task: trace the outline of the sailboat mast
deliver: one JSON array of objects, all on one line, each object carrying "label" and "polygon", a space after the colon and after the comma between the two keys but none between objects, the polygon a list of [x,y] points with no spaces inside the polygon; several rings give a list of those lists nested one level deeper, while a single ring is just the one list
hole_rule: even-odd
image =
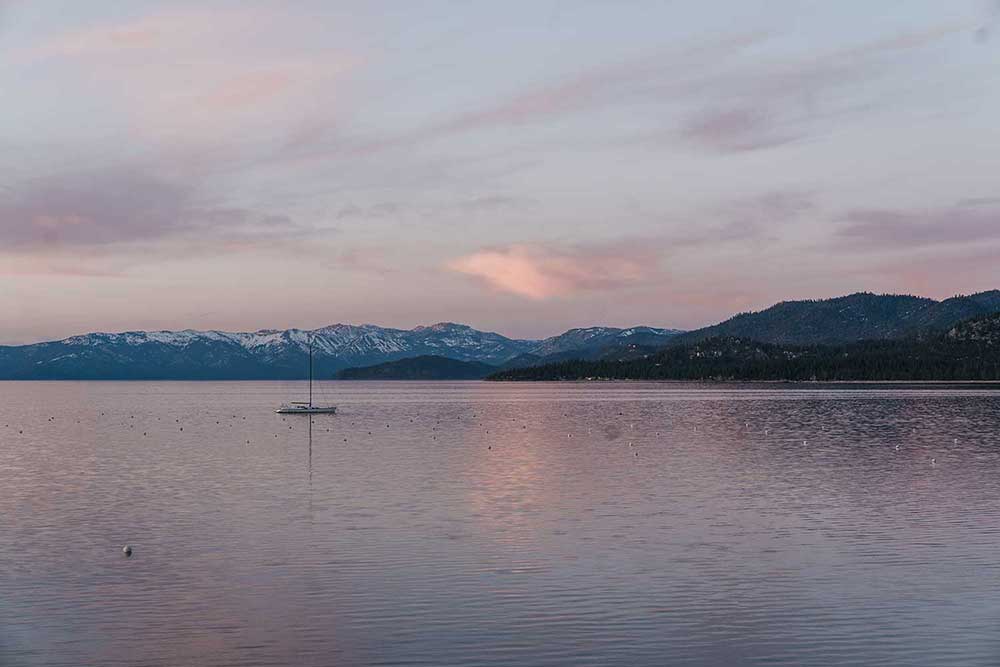
[{"label": "sailboat mast", "polygon": [[312,408],[312,392],[313,370],[313,360],[312,341],[312,337],[309,337],[309,407]]}]

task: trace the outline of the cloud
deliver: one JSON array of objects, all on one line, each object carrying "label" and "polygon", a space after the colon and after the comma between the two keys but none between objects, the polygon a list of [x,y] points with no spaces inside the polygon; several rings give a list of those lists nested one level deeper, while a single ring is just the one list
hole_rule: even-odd
[{"label": "cloud", "polygon": [[276,159],[325,157],[330,155],[357,156],[413,146],[452,135],[478,130],[526,125],[593,110],[652,95],[664,96],[660,89],[665,81],[678,82],[689,78],[691,73],[719,63],[762,41],[765,36],[761,33],[741,33],[718,39],[710,40],[669,53],[657,52],[623,62],[600,65],[512,92],[467,111],[450,112],[438,120],[431,120],[406,132],[391,136],[371,137],[352,137],[334,132],[325,124],[308,126],[291,135],[291,139],[277,152]]},{"label": "cloud", "polygon": [[144,51],[144,56],[156,51],[173,50],[180,46],[189,47],[219,34],[220,27],[232,26],[238,29],[245,29],[260,21],[260,16],[246,11],[238,12],[228,11],[224,19],[220,17],[218,11],[174,10],[144,15],[112,23],[99,24],[69,30],[52,36],[20,54],[21,58],[30,60],[53,58],[78,59],[134,54]]},{"label": "cloud", "polygon": [[739,199],[728,206],[735,215],[761,222],[786,222],[797,218],[804,213],[816,208],[817,204],[814,195],[810,192],[792,189],[767,192],[753,197]]},{"label": "cloud", "polygon": [[209,91],[202,97],[200,107],[208,106],[214,110],[223,111],[256,106],[287,91],[296,81],[291,71],[279,69],[266,70],[254,71],[239,74],[227,81],[222,82],[216,89]]},{"label": "cloud", "polygon": [[337,211],[336,216],[337,220],[354,219],[378,219],[396,217],[401,212],[401,206],[394,202],[381,202],[366,207],[362,207],[352,204],[343,207]]},{"label": "cloud", "polygon": [[1000,197],[975,197],[963,199],[957,202],[956,206],[967,207],[990,206],[1000,206]]},{"label": "cloud", "polygon": [[785,129],[780,129],[776,121],[766,109],[741,108],[720,110],[709,110],[689,120],[680,132],[683,137],[696,143],[724,152],[740,152],[773,147],[794,141],[802,135]]},{"label": "cloud", "polygon": [[722,152],[738,152],[774,148],[818,132],[820,120],[835,120],[871,107],[869,101],[858,102],[844,89],[867,82],[879,74],[897,55],[932,44],[968,26],[944,24],[919,31],[900,33],[822,55],[769,62],[758,58],[735,59],[742,53],[765,42],[768,35],[760,32],[734,35],[670,53],[655,53],[623,63],[595,67],[567,78],[550,81],[467,112],[455,114],[439,122],[426,124],[406,135],[339,145],[350,152],[368,153],[397,148],[471,130],[523,125],[624,104],[654,104],[669,112],[692,108],[671,134]]},{"label": "cloud", "polygon": [[658,52],[620,63],[595,67],[566,78],[554,80],[512,95],[476,110],[458,114],[436,125],[425,128],[426,134],[449,133],[481,127],[505,126],[537,121],[556,116],[591,110],[632,98],[661,94],[660,86],[665,83],[688,80],[692,73],[715,66],[764,41],[767,36],[759,32],[734,34],[720,39],[709,40],[668,53]]},{"label": "cloud", "polygon": [[1000,207],[988,198],[980,198],[976,204],[970,206],[967,200],[953,206],[934,209],[901,210],[897,209],[857,209],[846,212],[841,221],[847,223],[835,233],[841,241],[860,247],[879,248],[916,247],[937,244],[966,243],[1000,239]]},{"label": "cloud", "polygon": [[[658,215],[650,218],[658,222],[669,222],[662,233],[647,238],[646,242],[667,249],[673,259],[690,254],[692,250],[706,248],[716,252],[735,245],[758,249],[761,243],[779,240],[786,235],[790,224],[802,221],[806,214],[818,209],[817,197],[811,191],[792,188],[785,188],[735,198],[701,207],[687,212],[680,218],[676,214],[665,216]],[[625,213],[635,214],[634,210]]]},{"label": "cloud", "polygon": [[1000,18],[1000,0],[988,0],[984,3],[985,9],[982,21],[980,25],[974,33],[976,38],[979,42],[986,42],[990,40],[995,30],[997,23]]},{"label": "cloud", "polygon": [[618,288],[639,283],[656,271],[658,258],[656,253],[636,247],[616,246],[612,247],[584,246],[562,249],[539,245],[517,244],[504,247],[486,249],[449,261],[445,268],[475,277],[496,290],[536,300],[570,296],[580,293]]},{"label": "cloud", "polygon": [[349,248],[340,252],[333,261],[327,261],[330,266],[383,277],[403,273],[400,263],[387,255],[386,247],[380,246],[362,246]]},{"label": "cloud", "polygon": [[143,243],[172,238],[195,237],[204,242],[244,243],[269,239],[295,237],[315,230],[297,223],[288,216],[238,207],[220,206],[208,200],[198,187],[189,183],[162,177],[149,170],[129,165],[86,171],[60,172],[8,187],[0,193],[0,242],[6,251],[29,251],[46,248],[95,247]]},{"label": "cloud", "polygon": [[892,96],[888,95],[881,100],[874,99],[864,85],[893,68],[911,65],[900,56],[930,45],[966,27],[948,24],[912,32],[904,32],[824,54],[768,62],[760,59],[719,72],[709,72],[682,85],[679,90],[681,103],[686,99],[699,105],[697,111],[689,114],[676,133],[682,140],[717,152],[734,153],[775,148],[825,131],[828,126],[874,108],[878,102],[892,103]]},{"label": "cloud", "polygon": [[350,204],[340,207],[335,214],[337,220],[367,219],[371,220],[399,218],[413,216],[434,219],[457,215],[467,216],[485,212],[526,208],[536,203],[533,199],[525,197],[517,197],[505,195],[487,195],[476,197],[447,201],[404,204],[392,201],[380,202],[365,206]]},{"label": "cloud", "polygon": [[[685,225],[682,230],[666,231],[613,243],[596,242],[562,246],[551,244],[515,244],[488,248],[454,259],[446,264],[447,269],[471,276],[492,289],[536,300],[544,300],[593,292],[631,287],[651,289],[660,294],[667,291],[676,297],[688,288],[683,286],[689,276],[668,276],[660,267],[661,260],[667,257],[679,267],[708,248],[716,256],[721,250],[755,246],[760,242],[782,236],[782,226],[799,220],[818,205],[812,192],[794,189],[784,189],[740,198],[702,210],[696,216],[699,223]],[[703,276],[695,263],[695,274],[701,282]],[[718,275],[726,269],[716,266],[712,271]]]},{"label": "cloud", "polygon": [[[605,64],[505,93],[467,110],[449,110],[438,118],[431,117],[408,130],[372,136],[353,135],[341,125],[327,121],[310,122],[289,133],[268,159],[279,161],[286,160],[366,157],[411,148],[463,133],[548,124],[571,116],[627,106],[656,110],[661,115],[663,128],[638,134],[634,143],[658,147],[677,140],[726,154],[776,148],[828,130],[831,125],[875,107],[878,88],[865,85],[894,67],[913,67],[903,55],[933,44],[969,26],[948,24],[896,34],[819,55],[789,56],[771,60],[752,50],[766,44],[771,32],[739,33],[667,51],[660,50],[622,62]],[[895,98],[891,91],[876,101],[890,105]]]},{"label": "cloud", "polygon": [[158,238],[182,228],[185,223],[185,210],[191,203],[194,194],[190,187],[127,169],[105,169],[100,171],[57,174],[33,180],[3,194],[0,200],[0,238],[5,246],[98,245]]},{"label": "cloud", "polygon": [[245,141],[248,134],[265,136],[277,126],[323,109],[324,116],[330,118],[338,78],[356,62],[354,58],[335,48],[290,48],[282,41],[284,34],[308,35],[312,25],[303,14],[237,7],[196,9],[177,7],[43,35],[34,46],[22,48],[8,55],[14,64],[51,66],[54,72],[76,72],[72,81],[86,82],[87,99],[108,114],[121,114],[148,136],[169,136],[168,145],[179,137],[218,143],[224,139]]},{"label": "cloud", "polygon": [[519,208],[524,206],[534,204],[533,200],[527,198],[501,195],[490,195],[488,196],[476,197],[458,202],[455,206],[459,209],[465,212],[470,212],[500,210],[511,208]]},{"label": "cloud", "polygon": [[727,242],[747,242],[769,240],[780,238],[789,224],[800,221],[806,213],[814,211],[818,205],[813,193],[795,189],[786,189],[767,192],[757,195],[741,197],[708,209],[704,215],[710,219],[722,219],[722,223],[705,234],[695,235],[694,239],[702,243],[706,241],[715,244]]}]

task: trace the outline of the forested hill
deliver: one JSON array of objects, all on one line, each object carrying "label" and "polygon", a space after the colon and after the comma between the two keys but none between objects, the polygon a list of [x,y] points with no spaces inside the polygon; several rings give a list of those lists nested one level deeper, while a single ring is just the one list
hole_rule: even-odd
[{"label": "forested hill", "polygon": [[715,337],[676,347],[670,347],[641,359],[618,361],[572,361],[529,368],[511,369],[489,376],[494,380],[660,379],[684,380],[839,381],[1000,380],[1000,313],[961,322],[945,333],[899,340],[876,340],[834,345],[780,345],[731,336]]},{"label": "forested hill", "polygon": [[717,337],[733,337],[783,345],[841,344],[865,340],[894,339],[935,332],[940,333],[963,320],[1000,311],[1000,291],[995,290],[976,294],[957,296],[941,301],[916,296],[861,293],[823,300],[785,301],[758,312],[741,313],[721,323],[675,336],[667,344],[680,346]]}]

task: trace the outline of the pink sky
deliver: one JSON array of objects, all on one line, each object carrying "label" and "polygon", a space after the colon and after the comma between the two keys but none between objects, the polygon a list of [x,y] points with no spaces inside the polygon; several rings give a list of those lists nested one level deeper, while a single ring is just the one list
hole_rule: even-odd
[{"label": "pink sky", "polygon": [[6,90],[0,127],[0,344],[52,339],[92,330],[207,328],[238,330],[367,322],[404,328],[448,319],[514,336],[546,336],[573,326],[646,324],[690,329],[784,299],[828,297],[857,291],[910,292],[939,298],[1000,287],[1000,149],[993,138],[1000,107],[1000,38],[996,3],[916,1],[873,9],[870,3],[747,2],[450,4],[162,2],[75,3],[0,1],[0,89]]}]

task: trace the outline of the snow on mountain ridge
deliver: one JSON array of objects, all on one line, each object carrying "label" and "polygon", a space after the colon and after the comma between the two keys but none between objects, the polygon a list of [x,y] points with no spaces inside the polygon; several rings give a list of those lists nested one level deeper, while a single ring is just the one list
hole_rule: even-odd
[{"label": "snow on mountain ridge", "polygon": [[562,334],[539,341],[530,351],[534,355],[543,356],[561,353],[592,345],[605,346],[612,346],[623,339],[642,334],[659,338],[666,338],[680,332],[672,329],[664,329],[642,326],[635,326],[625,329],[610,327],[592,327],[571,329]]},{"label": "snow on mountain ridge", "polygon": [[435,324],[418,326],[408,330],[383,327],[371,324],[355,325],[337,323],[311,330],[295,328],[285,329],[261,329],[251,332],[234,332],[187,329],[176,331],[129,331],[118,333],[98,332],[75,336],[56,342],[65,345],[94,347],[124,345],[128,346],[159,345],[181,349],[197,344],[230,345],[265,360],[275,360],[286,357],[288,353],[305,354],[312,339],[314,356],[360,363],[373,359],[401,358],[406,355],[437,354],[463,359],[498,363],[525,353],[544,355],[596,345],[608,345],[633,334],[664,336],[672,334],[673,330],[638,327],[623,329],[608,327],[595,327],[571,329],[562,334],[539,340],[509,338],[497,333],[477,330],[470,326],[451,322],[440,322]]},{"label": "snow on mountain ridge", "polygon": [[[335,324],[317,329],[261,329],[247,333],[206,330],[98,332],[30,345],[0,347],[0,374],[13,379],[289,379],[300,378],[306,367],[305,356],[312,342],[316,374],[326,378],[341,369],[427,355],[499,365],[531,353],[546,344],[564,355],[601,349],[622,343],[621,330],[601,327],[574,331],[539,341],[514,339],[451,322],[405,330],[366,325]],[[656,345],[657,338],[638,328],[634,330],[643,335],[628,341],[644,345]]]}]

